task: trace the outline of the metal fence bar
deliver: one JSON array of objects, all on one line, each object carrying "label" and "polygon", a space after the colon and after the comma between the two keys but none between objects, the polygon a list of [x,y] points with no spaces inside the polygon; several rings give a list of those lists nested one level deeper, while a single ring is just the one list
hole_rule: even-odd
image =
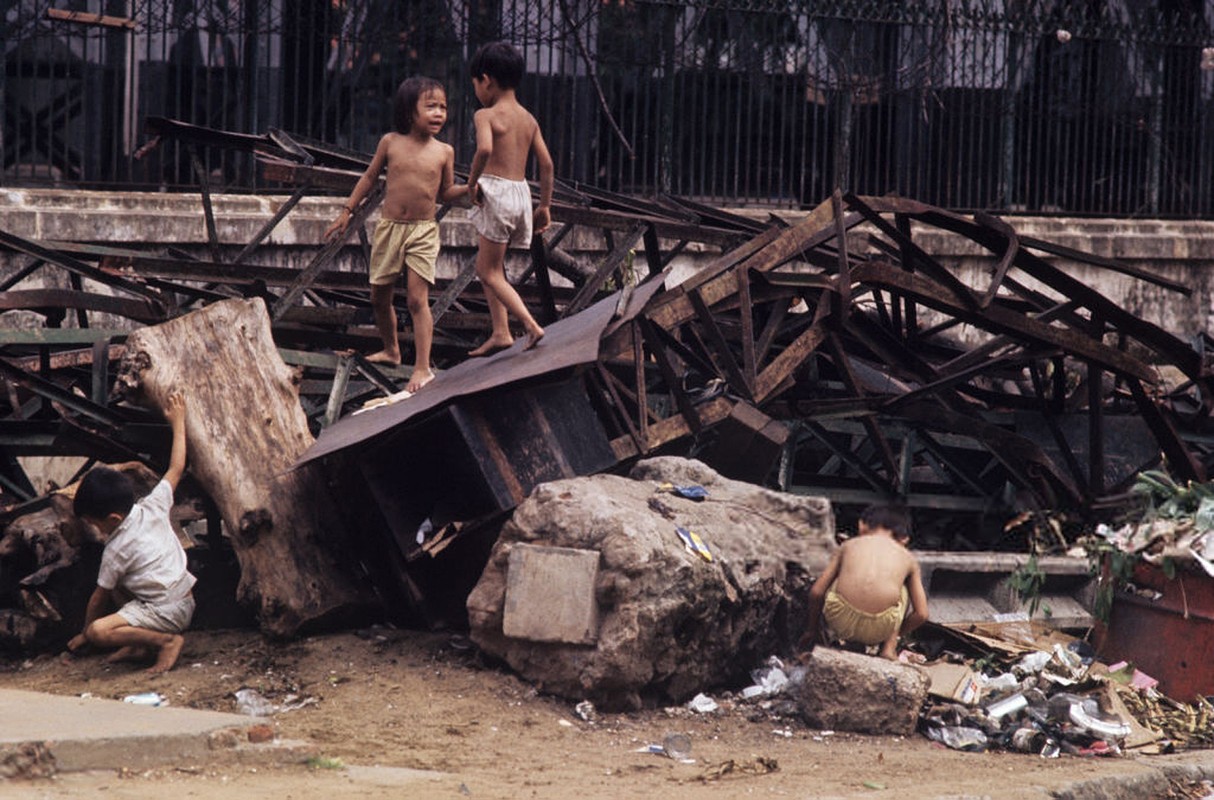
[{"label": "metal fence bar", "polygon": [[[518,93],[544,127],[560,178],[636,194],[676,193],[712,203],[785,207],[814,206],[836,187],[876,195],[893,192],[951,208],[1043,213],[1201,217],[1214,213],[1214,71],[1201,53],[1214,45],[1214,0],[1082,3],[1065,0],[632,0],[626,4],[586,0],[414,0],[78,0],[75,15],[55,10],[52,0],[13,0],[1,21],[2,184],[193,189],[189,159],[182,146],[170,142],[137,160],[141,120],[154,114],[233,131],[260,132],[272,127],[368,153],[391,123],[391,98],[401,79],[427,74],[447,85],[450,114],[444,137],[467,163],[473,150],[468,59],[479,44],[501,37],[516,44],[526,57],[527,75]],[[249,154],[217,151],[203,154],[204,166],[216,190],[260,190]]]}]

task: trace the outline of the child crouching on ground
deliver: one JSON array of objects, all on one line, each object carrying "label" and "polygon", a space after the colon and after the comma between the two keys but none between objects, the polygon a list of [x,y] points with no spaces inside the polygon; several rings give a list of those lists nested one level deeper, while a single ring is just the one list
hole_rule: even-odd
[{"label": "child crouching on ground", "polygon": [[[195,607],[192,591],[196,578],[187,571],[186,554],[171,525],[169,518],[174,492],[184,472],[186,462],[185,401],[179,393],[171,395],[165,411],[173,436],[169,468],[155,488],[137,504],[134,500],[134,489],[127,475],[103,465],[90,470],[81,481],[74,499],[75,516],[95,526],[106,540],[96,586],[87,604],[84,630],[68,643],[68,650],[75,652],[87,642],[104,649],[118,648],[109,660],[141,659],[155,660],[148,672],[165,673],[175,665],[185,642],[182,632],[189,626]],[[121,605],[115,613],[102,614]]]},{"label": "child crouching on ground", "polygon": [[908,634],[928,620],[928,605],[918,562],[906,547],[910,537],[910,515],[904,506],[874,505],[864,510],[859,521],[859,535],[843,543],[835,553],[823,574],[815,582],[810,593],[809,623],[799,645],[808,653],[818,641],[821,619],[838,639],[865,646],[880,645],[879,656],[896,660],[899,636]]}]

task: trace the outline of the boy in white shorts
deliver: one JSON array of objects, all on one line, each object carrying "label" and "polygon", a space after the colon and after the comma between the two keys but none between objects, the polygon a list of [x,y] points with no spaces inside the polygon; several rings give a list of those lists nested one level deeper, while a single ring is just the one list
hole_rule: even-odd
[{"label": "boy in white shorts", "polygon": [[[517,50],[502,41],[483,45],[471,60],[470,71],[476,95],[484,107],[474,114],[477,148],[469,173],[468,185],[475,208],[470,216],[480,236],[475,270],[482,283],[490,311],[492,330],[487,340],[468,354],[482,357],[512,346],[514,339],[508,325],[510,313],[522,323],[527,336],[527,350],[539,343],[544,333],[506,277],[504,263],[507,248],[529,246],[533,231],[540,234],[549,224],[555,170],[537,121],[518,101],[515,93],[524,73],[524,60]],[[534,153],[539,173],[540,201],[533,213],[530,189],[526,181],[527,158]]]},{"label": "boy in white shorts", "polygon": [[[186,461],[185,401],[180,394],[172,394],[165,411],[173,436],[169,468],[155,488],[136,504],[130,478],[118,471],[101,465],[87,472],[74,496],[75,516],[96,527],[106,540],[96,586],[87,604],[84,630],[67,643],[70,651],[78,651],[86,642],[104,648],[118,648],[109,660],[145,658],[155,661],[148,671],[155,674],[166,672],[175,665],[185,642],[182,633],[191,622],[195,607],[192,591],[196,579],[187,569],[186,554],[171,525],[169,516],[175,490],[184,472]],[[117,611],[103,616],[104,612],[121,604]]]}]

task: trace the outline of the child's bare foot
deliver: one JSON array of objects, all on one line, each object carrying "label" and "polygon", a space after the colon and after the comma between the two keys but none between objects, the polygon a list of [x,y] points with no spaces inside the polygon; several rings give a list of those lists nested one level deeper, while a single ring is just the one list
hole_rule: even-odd
[{"label": "child's bare foot", "polygon": [[153,651],[147,647],[139,645],[133,645],[129,646],[123,646],[106,657],[105,661],[108,663],[116,663],[127,661],[150,660],[153,655]]},{"label": "child's bare foot", "polygon": [[468,357],[480,357],[492,355],[510,347],[515,343],[513,337],[500,337],[496,335],[491,335],[486,341],[479,346],[468,352]]},{"label": "child's bare foot", "polygon": [[528,333],[527,342],[524,350],[530,350],[537,346],[545,335],[544,329],[537,327],[535,330]]},{"label": "child's bare foot", "polygon": [[412,374],[405,390],[410,393],[415,393],[435,378],[435,375],[432,370],[427,370],[423,371],[415,369]]},{"label": "child's bare foot", "polygon": [[366,356],[366,361],[375,364],[380,364],[392,366],[399,366],[401,362],[399,353],[394,355],[385,350],[382,350]]},{"label": "child's bare foot", "polygon": [[167,644],[161,646],[156,662],[146,671],[151,674],[162,674],[170,670],[175,664],[184,646],[184,637],[175,633]]}]

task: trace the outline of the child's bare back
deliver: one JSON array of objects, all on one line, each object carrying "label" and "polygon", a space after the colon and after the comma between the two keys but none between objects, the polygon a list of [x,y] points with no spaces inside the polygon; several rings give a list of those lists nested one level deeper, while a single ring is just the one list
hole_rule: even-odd
[{"label": "child's bare back", "polygon": [[510,180],[525,180],[527,160],[534,145],[539,126],[533,115],[512,97],[500,99],[491,106],[479,110],[474,114],[478,132],[488,129],[492,137],[491,150],[483,172]]},{"label": "child's bare back", "polygon": [[838,573],[834,586],[836,592],[858,610],[868,613],[879,613],[898,603],[908,578],[915,569],[916,562],[908,550],[889,536],[864,535],[850,539],[841,545]]}]

